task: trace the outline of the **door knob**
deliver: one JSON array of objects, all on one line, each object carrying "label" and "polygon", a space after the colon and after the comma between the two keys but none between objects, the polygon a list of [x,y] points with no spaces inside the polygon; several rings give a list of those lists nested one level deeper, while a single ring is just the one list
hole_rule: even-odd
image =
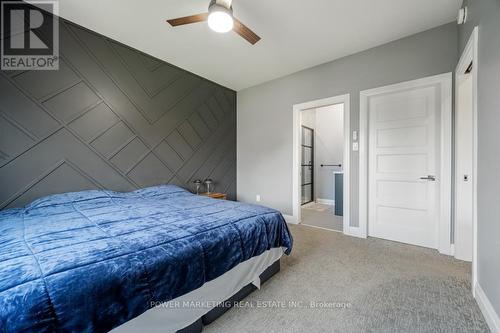
[{"label": "door knob", "polygon": [[420,177],[421,180],[425,180],[434,181],[436,180],[436,177],[433,175],[429,175],[425,177]]}]

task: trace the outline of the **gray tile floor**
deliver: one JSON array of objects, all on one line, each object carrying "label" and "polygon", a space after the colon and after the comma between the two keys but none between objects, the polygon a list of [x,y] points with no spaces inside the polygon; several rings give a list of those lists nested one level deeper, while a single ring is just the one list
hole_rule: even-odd
[{"label": "gray tile floor", "polygon": [[343,231],[343,217],[334,215],[334,205],[329,205],[317,203],[310,203],[302,206],[301,209],[302,219],[301,224],[329,229],[337,231]]}]

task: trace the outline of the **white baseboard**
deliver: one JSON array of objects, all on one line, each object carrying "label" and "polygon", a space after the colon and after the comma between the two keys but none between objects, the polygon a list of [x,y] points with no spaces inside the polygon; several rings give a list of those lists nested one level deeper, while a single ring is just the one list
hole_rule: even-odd
[{"label": "white baseboard", "polygon": [[[439,246],[438,248],[438,252],[441,254],[447,255],[449,256],[453,256],[455,255],[454,244],[446,244],[450,246],[442,246],[444,247]],[[456,259],[461,260],[463,259],[458,259],[458,258]]]},{"label": "white baseboard", "polygon": [[346,231],[344,227],[344,234],[348,236],[360,238],[367,238],[362,231],[360,227],[356,227],[349,226]]},{"label": "white baseboard", "polygon": [[492,333],[500,333],[500,319],[481,286],[477,282],[475,289],[475,297],[479,307]]},{"label": "white baseboard", "polygon": [[318,198],[316,199],[317,203],[328,205],[335,205],[335,200],[327,199]]},{"label": "white baseboard", "polygon": [[282,214],[286,222],[292,224],[298,224],[298,220],[293,216],[284,214]]},{"label": "white baseboard", "polygon": [[335,230],[322,227],[312,225],[304,224],[301,223],[301,227],[302,226],[318,229],[332,232],[340,233],[344,233],[341,231]]}]

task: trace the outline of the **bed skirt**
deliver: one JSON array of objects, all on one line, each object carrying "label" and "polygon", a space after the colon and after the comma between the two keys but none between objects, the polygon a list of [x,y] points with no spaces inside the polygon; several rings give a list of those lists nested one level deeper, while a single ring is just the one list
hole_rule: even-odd
[{"label": "bed skirt", "polygon": [[[177,331],[176,333],[198,333],[202,332],[204,326],[208,325],[213,322],[220,317],[226,312],[231,309],[234,304],[242,300],[258,288],[252,283],[250,283],[241,289],[237,293],[227,300],[220,305],[215,307],[195,322],[187,327],[183,329]],[[263,272],[260,276],[260,283],[263,284],[273,276],[280,271],[280,260],[277,260]]]},{"label": "bed skirt", "polygon": [[280,260],[284,250],[280,248],[273,248],[238,265],[218,278],[206,283],[201,287],[189,293],[165,303],[160,304],[128,322],[112,330],[113,333],[125,333],[140,332],[144,333],[169,332],[188,333],[201,332],[203,325],[207,325],[219,317],[232,307],[232,304],[241,300],[255,290],[263,283],[280,270]]}]

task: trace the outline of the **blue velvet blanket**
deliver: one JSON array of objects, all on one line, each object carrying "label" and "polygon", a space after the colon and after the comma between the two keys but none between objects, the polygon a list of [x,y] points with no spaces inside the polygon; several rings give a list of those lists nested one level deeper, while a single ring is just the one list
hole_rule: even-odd
[{"label": "blue velvet blanket", "polygon": [[292,247],[292,238],[281,214],[274,210],[260,206],[196,196],[178,187],[169,185],[148,188],[126,193],[97,190],[53,195],[37,200],[23,208],[0,211],[0,332],[28,331],[33,332],[105,332],[145,312],[156,302],[168,301],[201,287],[205,282],[215,279],[240,263],[272,248],[283,247],[288,255]]}]

